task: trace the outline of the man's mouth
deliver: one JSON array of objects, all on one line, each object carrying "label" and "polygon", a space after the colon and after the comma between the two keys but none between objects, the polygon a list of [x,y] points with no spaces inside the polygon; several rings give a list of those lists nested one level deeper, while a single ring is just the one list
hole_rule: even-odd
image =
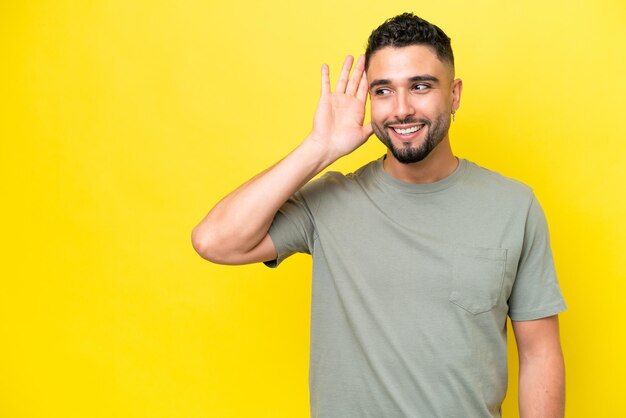
[{"label": "man's mouth", "polygon": [[419,125],[401,126],[390,126],[390,129],[399,137],[403,139],[410,139],[426,125],[424,124],[417,124]]},{"label": "man's mouth", "polygon": [[404,135],[408,135],[412,133],[416,132],[421,129],[424,125],[418,125],[420,126],[415,126],[407,128],[392,128],[396,133]]}]

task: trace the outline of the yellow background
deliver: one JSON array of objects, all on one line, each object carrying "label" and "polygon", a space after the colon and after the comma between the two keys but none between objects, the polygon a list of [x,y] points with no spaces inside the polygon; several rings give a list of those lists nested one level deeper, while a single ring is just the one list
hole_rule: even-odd
[{"label": "yellow background", "polygon": [[[297,255],[275,271],[262,266],[224,267],[205,262],[191,250],[190,231],[216,201],[239,184],[284,156],[308,133],[318,95],[320,64],[328,62],[334,77],[346,53],[361,54],[370,31],[388,17],[410,10],[442,27],[453,40],[458,74],[465,82],[462,103],[450,135],[455,153],[533,186],[550,223],[555,261],[569,310],[561,316],[562,338],[567,367],[567,414],[569,418],[623,415],[626,277],[624,168],[626,149],[624,99],[626,95],[626,6],[623,0],[547,1],[314,1],[51,1],[4,2],[0,5],[1,63],[0,162],[2,209],[0,316],[0,417],[267,418],[308,416],[307,388],[310,258]],[[384,153],[376,138],[331,168],[348,172]],[[509,391],[504,407],[505,417],[517,417],[517,360],[511,338]]]}]

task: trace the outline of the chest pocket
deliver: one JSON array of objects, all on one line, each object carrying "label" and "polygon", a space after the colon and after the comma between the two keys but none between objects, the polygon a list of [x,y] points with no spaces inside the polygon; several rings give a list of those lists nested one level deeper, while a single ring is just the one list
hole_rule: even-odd
[{"label": "chest pocket", "polygon": [[480,314],[488,311],[497,305],[501,296],[505,272],[507,250],[502,248],[483,248],[466,247],[462,248],[456,248],[453,257],[453,272],[452,289],[448,300],[473,314]]}]

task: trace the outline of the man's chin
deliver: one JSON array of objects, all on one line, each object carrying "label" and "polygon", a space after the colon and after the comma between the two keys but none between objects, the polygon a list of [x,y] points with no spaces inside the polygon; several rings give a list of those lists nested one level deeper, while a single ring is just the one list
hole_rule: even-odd
[{"label": "man's chin", "polygon": [[400,163],[405,165],[409,165],[421,162],[422,161],[427,157],[427,155],[411,156],[400,156],[394,155],[395,159]]},{"label": "man's chin", "polygon": [[401,163],[406,165],[415,163],[419,162],[423,160],[429,155],[431,150],[425,150],[423,146],[417,146],[406,147],[402,149],[393,146],[387,147],[390,152],[397,161]]},{"label": "man's chin", "polygon": [[396,147],[396,141],[389,136],[384,134],[380,135],[375,131],[378,138],[385,146],[390,154],[394,157],[394,159],[403,164],[411,164],[419,162],[426,158],[432,150],[427,150],[427,140],[418,140],[418,143],[414,143],[400,142]]}]

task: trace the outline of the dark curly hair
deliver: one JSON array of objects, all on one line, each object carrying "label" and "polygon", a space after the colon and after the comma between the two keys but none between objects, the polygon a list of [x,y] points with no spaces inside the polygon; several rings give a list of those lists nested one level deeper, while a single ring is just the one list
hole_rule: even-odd
[{"label": "dark curly hair", "polygon": [[412,13],[403,13],[387,20],[372,32],[368,40],[365,56],[365,68],[368,68],[370,59],[375,52],[386,47],[393,47],[398,48],[413,45],[423,45],[430,46],[436,54],[439,60],[450,65],[454,69],[454,58],[449,38],[440,28],[417,16]]}]

